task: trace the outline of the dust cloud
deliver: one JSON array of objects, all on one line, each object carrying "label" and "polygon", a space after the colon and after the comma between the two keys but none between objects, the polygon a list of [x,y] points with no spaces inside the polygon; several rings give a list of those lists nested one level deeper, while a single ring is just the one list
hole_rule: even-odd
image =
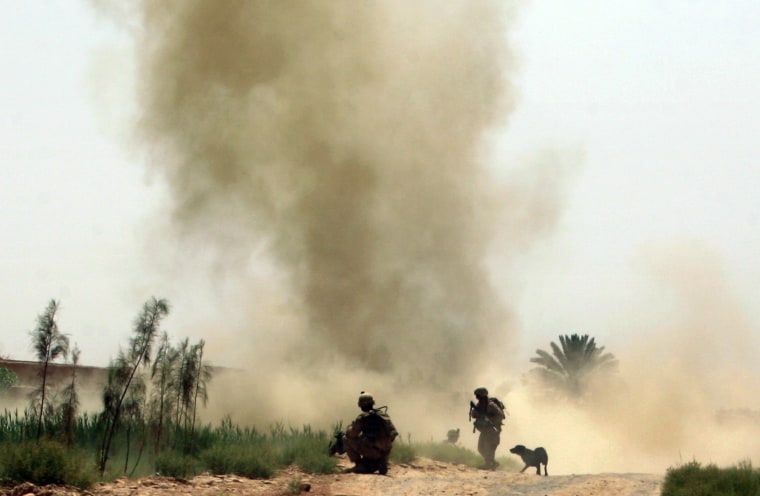
[{"label": "dust cloud", "polygon": [[752,323],[729,281],[718,253],[698,239],[657,243],[641,248],[635,269],[648,276],[649,285],[635,289],[648,294],[647,304],[661,308],[638,308],[640,312],[657,313],[660,317],[658,326],[637,329],[622,321],[620,333],[628,337],[605,349],[619,358],[620,372],[614,384],[599,385],[583,403],[539,401],[529,389],[518,387],[509,396],[514,421],[505,432],[508,442],[545,446],[554,460],[554,473],[623,472],[662,472],[669,467],[693,461],[728,466],[760,458],[760,400],[756,393],[760,375],[753,352],[758,344]]},{"label": "dust cloud", "polygon": [[[329,354],[372,372],[390,371],[403,382],[445,384],[453,374],[473,373],[473,354],[468,343],[508,331],[509,317],[491,287],[482,265],[493,227],[487,202],[496,194],[478,154],[482,132],[510,110],[505,25],[509,15],[499,3],[375,2],[144,2],[140,42],[141,135],[151,147],[152,164],[167,180],[172,196],[172,220],[177,230],[218,251],[220,261],[230,261],[230,270],[262,244],[284,278],[289,298],[303,315],[304,353],[318,361]],[[256,323],[248,331],[251,343],[256,340]]]},{"label": "dust cloud", "polygon": [[513,8],[506,2],[256,2],[231,0],[207,2],[142,1],[135,32],[140,116],[137,133],[154,175],[163,179],[170,191],[169,230],[196,262],[204,257],[222,277],[236,277],[238,291],[229,296],[239,316],[209,326],[208,348],[222,363],[250,371],[250,393],[257,412],[282,413],[295,394],[324,410],[321,398],[340,391],[353,413],[355,396],[362,388],[384,393],[437,389],[470,392],[482,365],[512,352],[515,328],[509,309],[493,288],[485,265],[504,200],[485,160],[484,132],[505,122],[514,104],[510,76],[514,68],[507,35]]}]

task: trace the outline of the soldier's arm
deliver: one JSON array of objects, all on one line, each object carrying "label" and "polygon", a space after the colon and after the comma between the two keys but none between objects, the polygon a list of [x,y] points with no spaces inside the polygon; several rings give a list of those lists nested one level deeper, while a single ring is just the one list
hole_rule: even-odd
[{"label": "soldier's arm", "polygon": [[480,409],[478,405],[471,402],[471,416],[476,419],[480,418],[484,416],[485,412]]},{"label": "soldier's arm", "polygon": [[360,416],[353,421],[346,431],[346,435],[353,438],[357,437],[361,434],[363,426],[363,418]]},{"label": "soldier's arm", "polygon": [[386,421],[387,421],[388,430],[392,440],[394,440],[398,436],[398,432],[394,425],[389,417],[388,417]]}]

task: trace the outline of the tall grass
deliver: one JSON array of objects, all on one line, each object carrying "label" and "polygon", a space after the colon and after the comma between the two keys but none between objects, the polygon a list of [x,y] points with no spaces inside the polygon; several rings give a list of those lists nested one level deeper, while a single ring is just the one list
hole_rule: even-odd
[{"label": "tall grass", "polygon": [[752,468],[751,462],[747,461],[741,462],[735,466],[726,468],[720,468],[713,464],[703,466],[698,462],[694,461],[678,467],[673,467],[667,470],[661,494],[663,496],[760,496],[760,471]]},{"label": "tall grass", "polygon": [[449,463],[467,465],[465,466],[476,467],[483,464],[483,459],[479,454],[460,446],[449,443],[435,442],[427,442],[415,445],[417,453],[421,456],[424,456],[432,459]]},{"label": "tall grass", "polygon": [[[476,468],[483,465],[483,459],[481,455],[475,452],[461,446],[444,442],[427,442],[413,445],[415,454],[429,458],[434,460]],[[499,457],[498,460],[501,470],[518,470],[523,466],[511,457]]]},{"label": "tall grass", "polygon": [[[144,439],[151,434],[149,426],[138,423],[131,426],[132,438],[125,437],[126,426],[122,425],[112,443],[109,469],[101,475],[97,469],[103,426],[96,416],[77,416],[72,443],[66,445],[54,420],[44,430],[46,437],[39,443],[35,442],[36,429],[34,413],[27,410],[11,412],[6,410],[0,417],[0,443],[10,448],[0,451],[0,477],[7,482],[29,481],[38,484],[57,483],[68,484],[85,488],[96,481],[113,479],[120,476],[138,477],[157,474],[185,479],[206,471],[216,474],[233,474],[253,478],[272,478],[278,471],[290,466],[296,466],[305,473],[326,474],[336,472],[339,459],[328,455],[328,446],[333,434],[304,425],[300,428],[288,427],[281,423],[275,423],[265,430],[235,425],[228,416],[215,426],[209,424],[197,426],[191,431],[175,425],[170,428],[172,439],[157,451]],[[476,467],[483,461],[478,454],[461,447],[444,443],[404,443],[399,440],[394,445],[391,455],[391,463],[409,463],[419,456]]]}]

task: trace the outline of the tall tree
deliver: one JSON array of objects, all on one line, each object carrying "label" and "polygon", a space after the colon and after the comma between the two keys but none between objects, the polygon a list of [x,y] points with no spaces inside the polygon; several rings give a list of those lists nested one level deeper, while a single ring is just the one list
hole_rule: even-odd
[{"label": "tall tree", "polygon": [[99,467],[102,476],[105,471],[112,440],[122,412],[122,407],[136,373],[140,367],[146,367],[150,365],[152,345],[159,331],[160,321],[169,313],[169,306],[166,300],[153,298],[145,303],[135,322],[133,336],[130,340],[128,351],[120,354],[119,358],[109,373],[109,383],[104,391],[104,410],[105,430],[100,454]]},{"label": "tall tree", "polygon": [[69,341],[68,337],[60,332],[56,318],[60,303],[51,298],[45,311],[37,317],[37,327],[30,333],[32,340],[32,346],[36,357],[41,364],[40,375],[41,383],[37,393],[39,397],[38,408],[38,417],[37,440],[41,437],[46,398],[48,369],[50,363],[61,357],[67,357],[68,353]]},{"label": "tall tree", "polygon": [[205,407],[208,400],[208,391],[207,386],[212,377],[212,370],[211,366],[203,361],[203,355],[205,344],[203,339],[193,347],[193,354],[195,358],[196,364],[195,368],[196,372],[195,376],[194,393],[192,403],[191,426],[190,431],[193,436],[196,418],[197,406],[199,398]]},{"label": "tall tree", "polygon": [[144,417],[146,390],[145,382],[141,376],[137,376],[132,382],[129,388],[129,392],[122,405],[122,416],[126,427],[124,471],[125,475],[128,471],[128,466],[132,442],[131,437],[133,429],[137,428],[138,434],[142,433],[140,447],[138,454],[138,459],[135,465],[138,463],[144,447]]},{"label": "tall tree", "polygon": [[150,409],[151,424],[153,432],[154,453],[160,451],[165,427],[171,423],[174,404],[171,400],[174,383],[173,379],[180,355],[177,349],[171,346],[167,332],[163,332],[160,339],[151,371],[152,388],[151,392]]},{"label": "tall tree", "polygon": [[180,358],[174,382],[176,388],[177,410],[175,430],[179,441],[179,434],[183,429],[185,433],[185,448],[191,447],[193,442],[197,405],[199,399],[205,404],[208,398],[207,385],[212,376],[211,367],[203,361],[203,354],[205,343],[202,339],[198,344],[190,345],[187,338],[180,343],[178,351]]},{"label": "tall tree", "polygon": [[75,345],[71,353],[72,359],[71,379],[69,383],[62,391],[63,399],[61,405],[61,417],[64,437],[67,444],[71,445],[73,442],[74,425],[80,402],[76,382],[77,370],[80,354],[79,348]]},{"label": "tall tree", "polygon": [[191,382],[188,378],[192,376],[192,372],[188,370],[189,364],[189,338],[186,338],[181,341],[177,350],[179,363],[177,368],[176,368],[172,386],[176,395],[175,402],[175,428],[178,434],[182,423],[182,419],[185,414],[185,410],[184,406],[186,403],[183,399],[189,397]]},{"label": "tall tree", "polygon": [[616,369],[618,362],[612,353],[604,353],[604,347],[597,347],[594,338],[584,335],[559,335],[560,346],[551,341],[552,354],[540,349],[535,350],[538,356],[531,358],[530,362],[535,363],[541,366],[530,371],[535,375],[546,385],[573,398],[582,398],[586,393],[591,379],[602,374],[610,372]]}]

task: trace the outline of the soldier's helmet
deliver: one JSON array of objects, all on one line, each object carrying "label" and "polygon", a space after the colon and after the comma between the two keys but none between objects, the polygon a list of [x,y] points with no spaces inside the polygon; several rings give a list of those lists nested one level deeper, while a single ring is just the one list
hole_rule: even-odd
[{"label": "soldier's helmet", "polygon": [[373,396],[369,393],[362,391],[358,399],[358,406],[363,409],[366,408],[372,408],[375,402]]},{"label": "soldier's helmet", "polygon": [[474,395],[479,398],[482,397],[488,397],[488,392],[487,388],[483,387],[479,387],[474,390]]}]

